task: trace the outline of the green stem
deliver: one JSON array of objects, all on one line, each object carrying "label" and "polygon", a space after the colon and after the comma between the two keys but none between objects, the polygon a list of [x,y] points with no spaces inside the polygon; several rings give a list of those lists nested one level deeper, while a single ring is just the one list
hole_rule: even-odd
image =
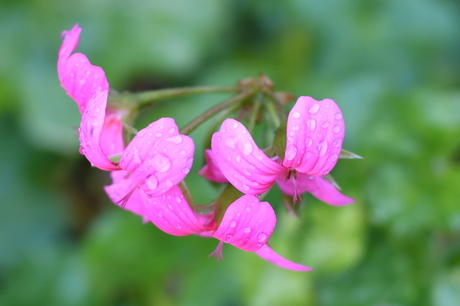
[{"label": "green stem", "polygon": [[195,204],[192,197],[190,192],[184,180],[182,180],[178,185],[182,192],[185,199],[189,205],[194,211],[195,209]]},{"label": "green stem", "polygon": [[205,86],[200,87],[189,87],[179,88],[165,89],[150,91],[141,92],[141,93],[132,94],[133,98],[138,101],[140,107],[157,101],[162,100],[173,98],[200,94],[213,93],[218,93],[235,92],[239,90],[238,87],[223,87]]},{"label": "green stem", "polygon": [[232,106],[233,104],[240,103],[254,94],[254,90],[249,90],[240,93],[236,95],[231,98],[220,103],[209,109],[199,116],[197,117],[181,129],[180,132],[182,134],[188,135],[204,122],[216,114],[227,108]]},{"label": "green stem", "polygon": [[273,104],[274,104],[275,111],[279,120],[278,125],[279,127],[279,122],[282,122],[287,120],[287,115],[284,109],[284,107],[281,101],[271,91],[264,91],[264,95],[266,95],[270,100],[274,102]]},{"label": "green stem", "polygon": [[259,94],[254,100],[254,102],[252,112],[249,118],[248,126],[247,127],[248,131],[252,133],[253,129],[254,129],[255,123],[259,114],[259,112],[261,105],[261,100],[259,96]]}]

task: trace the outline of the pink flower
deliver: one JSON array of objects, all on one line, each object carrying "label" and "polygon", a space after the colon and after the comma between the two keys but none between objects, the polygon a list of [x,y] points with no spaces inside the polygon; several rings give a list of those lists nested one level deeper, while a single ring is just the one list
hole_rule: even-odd
[{"label": "pink flower", "polygon": [[269,190],[276,180],[283,192],[296,198],[298,194],[307,191],[329,204],[336,205],[343,205],[353,203],[353,199],[345,196],[338,192],[332,184],[320,176],[328,173],[335,166],[341,151],[345,128],[341,111],[333,100],[328,99],[317,101],[310,97],[300,97],[288,115],[286,142],[286,149],[284,159],[277,157],[271,159],[257,146],[247,129],[239,122],[233,119],[228,119],[223,122],[220,130],[213,135],[211,147],[213,163],[207,165],[207,170],[201,172],[205,177],[211,180],[219,176],[219,171],[232,184],[243,193],[253,195],[261,194]]},{"label": "pink flower", "polygon": [[119,170],[120,168],[115,162],[111,161],[108,157],[122,153],[124,149],[123,136],[122,134],[123,128],[122,118],[124,114],[122,110],[117,110],[107,109],[107,100],[109,89],[109,85],[104,72],[100,67],[91,65],[86,56],[80,53],[73,53],[78,45],[81,29],[76,24],[71,31],[63,31],[62,36],[63,42],[59,51],[57,68],[60,81],[67,94],[75,100],[82,115],[82,120],[80,128],[80,139],[81,145],[80,152],[87,157],[90,162],[95,166],[107,171]]}]

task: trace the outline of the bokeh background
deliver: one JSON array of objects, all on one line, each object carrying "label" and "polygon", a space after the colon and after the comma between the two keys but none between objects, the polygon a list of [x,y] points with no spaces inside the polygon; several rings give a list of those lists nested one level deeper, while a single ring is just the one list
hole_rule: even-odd
[{"label": "bokeh background", "polygon": [[[453,0],[356,0],[344,1],[322,0],[262,1],[226,0],[138,0],[26,1],[0,0],[0,305],[392,305],[460,305],[460,4]],[[306,194],[302,216],[295,220],[283,208],[276,189],[268,196],[278,215],[278,225],[271,239],[272,247],[287,258],[316,268],[313,272],[301,273],[283,270],[251,254],[227,245],[221,262],[208,258],[218,241],[194,236],[173,238],[150,224],[142,224],[140,218],[111,204],[101,188],[109,182],[107,173],[92,167],[78,152],[79,113],[76,105],[60,88],[55,69],[61,31],[70,29],[77,22],[83,29],[79,49],[105,70],[112,88],[132,91],[181,86],[206,85],[233,85],[240,79],[265,73],[273,80],[277,89],[300,95],[334,99],[342,108],[348,129],[343,147],[365,157],[361,160],[341,160],[332,173],[346,195],[356,198],[356,203],[346,207],[331,207]],[[173,116],[181,126],[201,111],[227,97],[222,94],[168,101],[142,115],[139,126],[162,116]],[[193,174],[187,178],[197,202],[205,203],[217,194],[213,186]],[[201,150],[202,130],[193,133]],[[196,158],[195,170],[202,166],[202,158]]]}]

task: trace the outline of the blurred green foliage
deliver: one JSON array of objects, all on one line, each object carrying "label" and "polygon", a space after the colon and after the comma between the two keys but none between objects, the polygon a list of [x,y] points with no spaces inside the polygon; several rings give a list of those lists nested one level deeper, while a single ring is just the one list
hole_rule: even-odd
[{"label": "blurred green foliage", "polygon": [[[261,1],[225,0],[91,1],[22,1],[0,0],[0,301],[0,305],[428,305],[460,305],[460,4],[453,0],[363,0],[343,1],[323,0]],[[283,209],[277,189],[267,197],[277,211],[278,225],[270,241],[275,250],[290,259],[315,267],[314,272],[300,273],[283,270],[236,248],[225,246],[223,263],[206,257],[218,242],[196,236],[174,237],[163,233],[150,224],[142,224],[141,219],[111,204],[101,187],[109,183],[107,174],[92,167],[79,153],[75,128],[80,124],[77,107],[59,86],[55,67],[61,32],[77,23],[83,28],[79,51],[105,70],[111,86],[119,90],[140,90],[189,85],[233,85],[237,80],[264,72],[273,80],[277,89],[300,95],[334,99],[342,108],[347,125],[345,148],[366,157],[362,160],[341,160],[333,173],[344,193],[358,200],[348,207],[330,207],[306,194],[306,205],[300,219],[294,219]],[[162,116],[174,116],[180,126],[226,96],[213,95],[165,102],[140,117],[139,126]],[[206,204],[218,194],[214,187],[191,173],[187,181],[197,202]],[[203,150],[204,127],[191,134],[197,139],[197,151]],[[194,171],[200,168],[203,161],[196,157]]]}]

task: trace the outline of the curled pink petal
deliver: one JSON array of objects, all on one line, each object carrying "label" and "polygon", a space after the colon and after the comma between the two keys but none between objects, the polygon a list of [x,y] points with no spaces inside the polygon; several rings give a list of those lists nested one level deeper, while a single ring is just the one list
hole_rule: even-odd
[{"label": "curled pink petal", "polygon": [[222,183],[224,183],[229,182],[228,181],[221,171],[217,165],[217,161],[216,161],[212,150],[206,149],[205,152],[206,165],[201,169],[198,172],[201,176],[213,182]]},{"label": "curled pink petal", "polygon": [[89,61],[86,56],[80,53],[75,53],[66,61],[65,72],[63,81],[61,82],[61,86],[65,89],[67,94],[73,99],[74,99],[79,107],[80,112],[83,113],[88,102],[94,93],[107,90],[110,88],[104,72],[102,68],[92,65]]},{"label": "curled pink petal", "polygon": [[122,119],[123,113],[120,111],[106,109],[104,124],[101,132],[100,143],[103,153],[107,156],[112,156],[122,154],[124,150],[123,131],[123,126]]},{"label": "curled pink petal", "polygon": [[188,136],[180,134],[177,126],[172,118],[161,118],[148,126],[142,130],[135,136],[127,147],[120,160],[120,164],[122,168],[130,173],[136,181],[146,193],[153,197],[159,196],[163,194],[179,183],[189,172],[193,162],[194,146],[193,140]]},{"label": "curled pink petal", "polygon": [[101,134],[104,124],[106,104],[107,102],[108,90],[96,93],[95,93],[95,94],[89,101],[85,111],[82,116],[81,124],[79,129],[80,135],[80,145],[81,143],[80,153],[86,156],[93,166],[97,167],[103,170],[112,171],[121,169],[117,164],[111,161],[103,151],[100,145]]},{"label": "curled pink petal", "polygon": [[234,185],[237,189],[246,194],[255,195],[263,193],[269,190],[278,176],[286,169],[266,156],[259,148],[254,141],[248,130],[239,122],[233,119],[226,119],[222,124],[220,130],[213,135],[211,145],[214,156],[220,170],[230,183]]},{"label": "curled pink petal", "polygon": [[158,197],[153,197],[141,191],[141,197],[146,209],[146,217],[160,229],[169,234],[177,236],[181,236],[203,232],[207,230],[205,226],[201,224],[194,211],[190,207],[183,195],[179,187],[175,186],[164,194]]},{"label": "curled pink petal", "polygon": [[342,112],[334,101],[330,99],[325,99],[321,101],[317,101],[310,97],[303,96],[298,99],[288,116],[285,159],[283,161],[284,167],[295,169],[299,172],[317,176],[327,174],[335,166],[341,151],[345,128]]},{"label": "curled pink petal", "polygon": [[271,205],[267,202],[259,202],[257,197],[250,195],[244,195],[229,206],[225,213],[221,223],[216,231],[214,232],[213,237],[246,251],[252,252],[261,248],[267,241],[273,232],[276,222],[276,216]]},{"label": "curled pink petal", "polygon": [[67,60],[71,54],[78,47],[81,30],[76,23],[70,31],[63,31],[61,35],[63,42],[59,50],[58,57],[58,61],[57,65],[58,75],[61,82],[61,87],[63,81],[65,77],[65,68]]},{"label": "curled pink petal", "polygon": [[256,254],[260,257],[280,267],[291,270],[303,272],[304,271],[311,271],[314,269],[313,268],[296,263],[290,261],[281,256],[275,252],[266,244],[254,253]]},{"label": "curled pink petal", "polygon": [[314,196],[320,200],[331,205],[339,206],[353,203],[354,199],[346,196],[340,193],[333,185],[333,184],[323,177],[313,176],[306,174],[301,173],[297,173],[296,176],[295,183],[293,182],[293,178],[286,180],[281,178],[276,181],[282,192],[290,196],[295,196],[297,191],[298,195],[305,192],[310,192]]}]

